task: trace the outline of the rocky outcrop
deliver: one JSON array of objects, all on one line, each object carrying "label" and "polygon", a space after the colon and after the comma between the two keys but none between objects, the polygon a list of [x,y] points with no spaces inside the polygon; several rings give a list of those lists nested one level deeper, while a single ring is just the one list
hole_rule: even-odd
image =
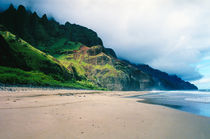
[{"label": "rocky outcrop", "polygon": [[[24,6],[19,6],[17,10],[11,5],[7,10],[0,13],[0,24],[5,25],[0,27],[1,30],[8,30],[16,35],[16,41],[23,39],[41,51],[39,51],[40,55],[35,57],[29,52],[22,52],[22,50],[27,48],[21,45],[17,45],[19,52],[13,55],[13,49],[9,50],[2,37],[0,35],[0,43],[3,44],[0,48],[3,51],[0,51],[0,65],[8,66],[11,67],[15,65],[19,68],[26,70],[38,70],[43,72],[46,74],[52,74],[56,78],[61,78],[67,80],[70,78],[77,81],[90,81],[103,88],[106,88],[112,90],[144,90],[159,89],[176,90],[197,89],[195,86],[182,80],[176,76],[170,76],[164,73],[143,65],[134,65],[129,62],[118,59],[115,53],[112,49],[104,47],[102,40],[98,37],[97,33],[85,27],[67,22],[63,25],[60,24],[52,18],[48,20],[46,14],[41,17],[38,16],[36,12],[27,11]],[[31,63],[35,63],[32,66]]]},{"label": "rocky outcrop", "polygon": [[74,63],[76,60],[78,63],[82,63],[81,66],[84,69],[85,73],[85,77],[89,80],[90,80],[99,86],[111,90],[147,90],[151,89],[154,85],[154,82],[152,78],[147,74],[141,71],[137,68],[128,63],[127,63],[116,58],[111,55],[105,53],[104,48],[101,45],[90,47],[82,46],[80,50],[71,55],[67,55],[66,58],[68,61],[68,58],[74,59]]},{"label": "rocky outcrop", "polygon": [[109,48],[105,48],[104,51],[106,54],[111,56],[115,58],[117,58],[117,56],[113,49]]},{"label": "rocky outcrop", "polygon": [[154,69],[147,65],[143,64],[138,64],[140,65],[133,65],[135,66],[140,70],[150,75],[152,75],[151,76],[155,82],[155,84],[154,88],[161,90],[197,90],[198,88],[194,85],[188,82],[184,81],[180,78],[175,75],[170,75],[166,73],[156,69]]}]

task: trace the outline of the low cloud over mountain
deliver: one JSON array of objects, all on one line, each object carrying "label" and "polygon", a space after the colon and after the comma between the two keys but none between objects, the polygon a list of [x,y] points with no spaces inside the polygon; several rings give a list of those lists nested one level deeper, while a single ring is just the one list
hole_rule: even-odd
[{"label": "low cloud over mountain", "polygon": [[203,76],[197,71],[196,64],[198,63],[205,53],[210,51],[210,32],[209,28],[210,24],[210,9],[208,5],[210,5],[210,1],[204,0],[155,0],[114,0],[110,1],[104,0],[38,0],[35,1],[31,0],[3,0],[2,2],[3,7],[12,3],[16,5],[22,4],[30,8],[39,12],[39,14],[48,13],[57,19],[61,22],[68,21],[86,26],[96,31],[104,42],[104,46],[113,48],[119,57],[129,60],[136,63],[143,63],[148,64],[155,68],[165,71],[171,74],[176,74],[184,79],[189,81],[199,79]]}]

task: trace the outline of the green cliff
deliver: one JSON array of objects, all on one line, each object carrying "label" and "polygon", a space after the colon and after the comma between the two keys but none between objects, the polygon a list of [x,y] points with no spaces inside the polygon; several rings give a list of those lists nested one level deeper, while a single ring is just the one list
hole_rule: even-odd
[{"label": "green cliff", "polygon": [[77,73],[72,70],[67,69],[55,58],[50,55],[43,52],[35,48],[20,38],[7,31],[0,31],[0,82],[7,84],[26,84],[44,86],[57,86],[64,87],[94,89],[94,88],[98,89],[98,87],[91,83],[87,81],[79,80],[77,76],[76,77]]},{"label": "green cliff", "polygon": [[[0,13],[0,35],[0,82],[10,84],[25,84],[59,86],[78,88],[98,89],[103,88],[111,90],[146,90],[157,89],[158,77],[143,70],[137,66],[126,61],[118,59],[115,53],[112,49],[104,47],[102,40],[98,37],[97,33],[85,27],[67,22],[63,25],[56,22],[53,18],[48,19],[46,15],[39,17],[35,12],[27,11],[24,6],[19,6],[17,10],[11,5],[7,10]],[[185,89],[192,88],[196,89],[196,87],[190,85],[185,88],[179,87],[178,89]],[[161,89],[167,89],[167,84],[164,84]],[[176,82],[176,84],[185,84],[185,82]],[[177,89],[175,85],[173,89]]]}]

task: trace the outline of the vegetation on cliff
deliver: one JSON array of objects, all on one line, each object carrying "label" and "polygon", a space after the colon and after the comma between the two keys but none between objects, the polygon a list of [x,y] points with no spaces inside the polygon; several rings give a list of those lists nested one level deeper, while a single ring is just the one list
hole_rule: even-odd
[{"label": "vegetation on cliff", "polygon": [[143,64],[137,64],[139,65],[134,65],[142,71],[152,76],[152,77],[155,82],[155,88],[158,88],[162,90],[162,89],[173,90],[194,90],[199,89],[196,86],[188,82],[183,81],[183,80],[175,75],[170,75],[166,73],[156,69],[154,69],[147,65]]},{"label": "vegetation on cliff", "polygon": [[143,90],[150,89],[153,85],[154,84],[152,78],[131,65],[120,60],[111,55],[105,53],[105,51],[103,47],[99,45],[91,47],[90,48],[86,46],[81,46],[79,50],[72,54],[64,54],[57,58],[66,68],[73,66],[78,74],[85,79],[87,79],[93,82],[99,86],[105,88],[107,88],[111,90]]},{"label": "vegetation on cliff", "polygon": [[50,48],[50,47],[55,45],[55,43],[59,43],[64,40],[68,41],[79,42],[85,45],[90,46],[99,45],[103,45],[101,39],[97,36],[96,32],[93,31],[85,27],[74,24],[72,24],[68,22],[65,23],[65,25],[61,25],[52,18],[48,19],[47,15],[46,14],[41,17],[38,16],[36,12],[27,11],[24,6],[20,5],[17,10],[12,6],[14,5],[10,5],[10,7],[5,11],[1,13],[0,14],[0,24],[5,25],[8,30],[13,33],[30,43],[30,44],[43,51],[50,51],[46,48]]},{"label": "vegetation on cliff", "polygon": [[67,69],[55,58],[50,55],[40,51],[29,44],[20,38],[7,31],[0,31],[0,82],[7,84],[26,84],[44,86],[56,86],[65,87],[78,88],[95,89],[99,89],[97,86],[90,82],[82,80],[78,80],[75,76],[76,72]]},{"label": "vegetation on cliff", "polygon": [[58,86],[78,88],[98,89],[103,88],[111,90],[140,90],[163,89],[198,89],[194,86],[181,80],[168,80],[155,75],[155,72],[149,72],[143,68],[126,61],[118,59],[115,53],[112,49],[104,47],[102,41],[95,32],[85,27],[67,22],[63,25],[58,23],[52,18],[48,19],[46,15],[39,17],[35,12],[27,11],[24,6],[19,6],[17,10],[11,5],[8,9],[0,14],[0,82],[10,84],[28,84],[46,86]]}]

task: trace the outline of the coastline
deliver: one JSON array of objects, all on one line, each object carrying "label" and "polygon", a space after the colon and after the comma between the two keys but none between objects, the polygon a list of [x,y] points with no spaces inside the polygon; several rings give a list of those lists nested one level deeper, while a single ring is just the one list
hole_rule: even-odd
[{"label": "coastline", "polygon": [[13,88],[4,90],[0,90],[0,138],[8,139],[13,138],[19,138],[23,139],[30,138],[49,138],[56,139],[60,138],[89,139],[108,139],[106,138],[114,139],[118,138],[125,139],[135,138],[164,139],[168,138],[173,139],[181,138],[200,139],[210,138],[210,118],[199,116],[185,112],[180,111],[162,106],[136,102],[140,100],[138,99],[125,97],[140,94],[145,94],[150,92],[144,92],[128,91],[124,92],[120,91],[106,91],[84,90],[56,89],[26,88],[28,87],[19,88]]}]

